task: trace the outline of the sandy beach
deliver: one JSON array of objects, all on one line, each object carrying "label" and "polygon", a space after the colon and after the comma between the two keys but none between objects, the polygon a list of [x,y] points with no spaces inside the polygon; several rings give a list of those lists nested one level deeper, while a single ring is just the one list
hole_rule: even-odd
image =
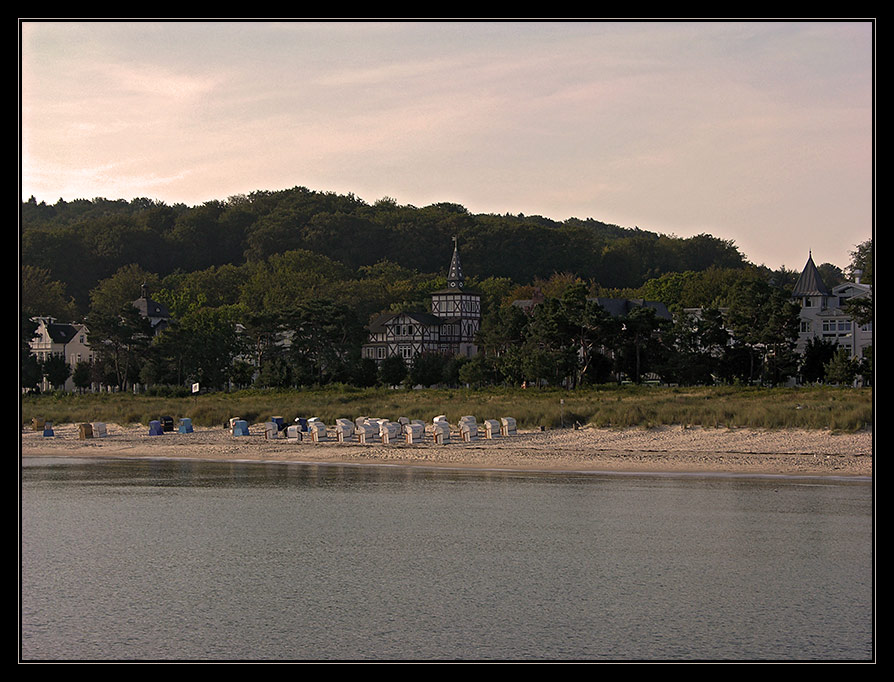
[{"label": "sandy beach", "polygon": [[464,443],[455,431],[447,444],[435,444],[428,435],[423,443],[338,443],[331,427],[326,441],[317,443],[291,438],[266,439],[263,424],[252,425],[248,436],[234,436],[224,428],[195,428],[193,433],[168,432],[152,437],[144,425],[107,425],[107,436],[80,440],[76,423],[53,426],[53,438],[24,426],[21,435],[21,455],[129,458],[183,458],[213,460],[268,461],[404,465],[526,470],[687,473],[872,477],[873,433],[835,434],[826,431],[664,427],[652,429],[598,429],[521,431],[512,436],[488,440],[482,437]]}]

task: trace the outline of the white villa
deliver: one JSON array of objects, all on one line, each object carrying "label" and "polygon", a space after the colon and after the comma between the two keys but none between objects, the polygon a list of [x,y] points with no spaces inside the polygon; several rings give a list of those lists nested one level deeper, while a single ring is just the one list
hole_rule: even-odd
[{"label": "white villa", "polygon": [[[79,323],[59,323],[52,317],[36,317],[31,319],[38,325],[30,344],[30,352],[41,362],[50,357],[62,357],[73,370],[78,363],[83,361],[92,363],[94,358],[93,353],[88,344],[88,331],[86,325]],[[70,376],[65,382],[64,390],[73,391],[75,387],[73,380]],[[51,389],[46,379],[42,379],[40,385],[42,392]]]},{"label": "white villa", "polygon": [[860,283],[858,276],[856,282],[847,282],[834,287],[830,290],[823,282],[810,254],[807,262],[792,292],[792,298],[801,305],[800,320],[800,330],[797,350],[802,354],[809,339],[819,337],[827,341],[833,341],[841,348],[846,349],[851,358],[862,358],[865,349],[873,345],[873,332],[872,323],[860,325],[855,322],[844,306],[847,300],[872,296],[872,286]]}]

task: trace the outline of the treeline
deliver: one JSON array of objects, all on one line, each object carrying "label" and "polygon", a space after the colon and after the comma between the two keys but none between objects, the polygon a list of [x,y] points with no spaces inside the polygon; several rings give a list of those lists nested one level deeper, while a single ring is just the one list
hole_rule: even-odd
[{"label": "treeline", "polygon": [[[49,205],[31,200],[22,204],[21,326],[22,386],[31,388],[44,376],[55,386],[65,381],[72,371],[54,360],[39,368],[27,349],[37,315],[87,323],[97,362],[74,369],[76,386],[182,386],[196,381],[206,388],[308,386],[341,382],[355,385],[444,384],[598,383],[626,378],[636,382],[653,373],[680,384],[760,379],[775,384],[786,372],[801,371],[791,352],[793,313],[787,297],[799,271],[772,271],[746,263],[733,244],[704,234],[687,240],[585,220],[550,221],[541,217],[474,215],[454,203],[415,208],[384,199],[370,205],[356,198],[297,188],[280,192],[260,192],[191,208],[150,201],[80,200]],[[468,288],[482,294],[482,354],[474,360],[422,356],[410,367],[395,359],[379,366],[359,356],[370,316],[385,310],[428,311],[431,291],[444,287],[454,234],[458,236]],[[674,324],[635,310],[629,319],[612,318],[586,300],[597,296],[658,300],[677,313],[685,308],[706,309],[698,318],[678,315]],[[143,286],[171,311],[172,322],[164,332],[154,337],[131,305]],[[742,310],[736,348],[723,348],[730,320],[720,327],[719,309]],[[511,301],[532,298],[536,292],[546,300],[527,317]],[[841,269],[826,263],[819,268],[830,287],[843,277]],[[810,376],[825,372],[829,348]]]},{"label": "treeline", "polygon": [[[86,321],[97,362],[74,367],[74,384],[81,389],[97,384],[127,389],[136,383],[156,391],[198,382],[203,388],[284,388],[342,383],[355,386],[392,385],[563,385],[569,387],[627,381],[638,383],[659,377],[664,382],[685,385],[758,382],[775,386],[796,375],[803,381],[849,384],[857,374],[870,377],[872,370],[837,354],[834,344],[811,343],[803,357],[795,352],[799,314],[787,291],[768,282],[760,269],[710,270],[688,276],[672,320],[659,316],[652,307],[634,305],[624,317],[611,316],[595,299],[612,293],[570,275],[557,275],[521,288],[504,279],[478,282],[489,293],[478,341],[481,352],[474,359],[421,354],[408,364],[396,356],[378,364],[360,355],[367,331],[357,301],[371,308],[395,300],[424,306],[430,291],[444,284],[393,266],[370,268],[363,279],[343,279],[332,261],[308,274],[304,259],[320,260],[306,252],[289,252],[261,264],[248,264],[162,278],[134,267],[124,268],[94,288]],[[23,308],[23,387],[31,388],[45,376],[54,386],[63,383],[72,372],[64,363],[52,359],[40,368],[27,352],[31,308]],[[175,315],[166,329],[156,336],[132,304],[147,281],[155,298],[168,304]],[[58,302],[61,287],[35,268],[25,268],[29,291],[45,290],[39,308],[51,308],[54,293]],[[542,302],[527,312],[512,303],[535,289],[543,295]],[[698,310],[687,312],[679,304],[684,301]]]},{"label": "treeline", "polygon": [[458,237],[466,272],[524,284],[559,273],[569,272],[608,288],[639,287],[648,280],[670,272],[700,271],[709,267],[740,268],[748,265],[733,243],[704,234],[685,239],[611,225],[596,220],[571,218],[560,223],[539,216],[472,214],[460,204],[440,203],[424,207],[402,206],[387,197],[370,205],[351,194],[340,195],[297,187],[289,190],[253,193],[191,207],[180,204],[170,205],[148,199],[59,201],[51,205],[31,199],[21,207],[21,263],[46,270],[52,279],[63,284],[80,312],[88,311],[90,291],[125,265],[135,265],[160,277],[250,263],[265,263],[272,257],[297,250],[328,258],[349,274],[385,261],[416,273],[443,273],[449,264],[454,236]]}]

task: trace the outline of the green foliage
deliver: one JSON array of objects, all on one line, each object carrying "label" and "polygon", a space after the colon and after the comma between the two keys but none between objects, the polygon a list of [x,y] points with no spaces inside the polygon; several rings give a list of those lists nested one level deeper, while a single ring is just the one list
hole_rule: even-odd
[{"label": "green foliage", "polygon": [[851,385],[856,377],[859,369],[857,363],[853,360],[845,349],[838,349],[832,358],[825,366],[825,378],[826,382],[834,385]]},{"label": "green foliage", "polygon": [[848,268],[848,273],[851,278],[855,279],[857,271],[860,271],[860,278],[862,283],[869,284],[873,284],[873,271],[874,257],[873,240],[868,240],[856,246],[855,250],[851,254],[852,260]]},{"label": "green foliage", "polygon": [[408,370],[407,380],[410,386],[417,386],[430,387],[444,382],[445,370],[449,358],[439,353],[418,353],[413,359]]},{"label": "green foliage", "polygon": [[57,356],[52,356],[45,359],[41,364],[41,368],[43,376],[52,387],[61,388],[71,375],[72,370],[65,358]]},{"label": "green foliage", "polygon": [[92,314],[113,315],[117,314],[121,309],[129,306],[141,296],[141,289],[144,284],[153,289],[157,286],[158,278],[155,274],[144,270],[136,264],[131,264],[119,268],[114,275],[103,280],[90,292],[90,308]]},{"label": "green foliage", "polygon": [[729,308],[726,319],[735,341],[748,351],[749,358],[748,373],[738,375],[743,380],[752,381],[759,377],[774,385],[783,382],[788,375],[795,375],[796,363],[794,349],[799,327],[798,309],[782,291],[760,280],[740,282],[732,289],[728,297]]},{"label": "green foliage", "polygon": [[802,383],[814,383],[823,381],[826,373],[826,366],[836,354],[837,344],[833,341],[827,341],[819,337],[808,339],[802,358],[800,369],[800,375]]},{"label": "green foliage", "polygon": [[92,363],[83,361],[77,363],[72,373],[73,383],[77,389],[82,390],[89,388],[93,380],[93,370]]},{"label": "green foliage", "polygon": [[118,312],[110,312],[100,309],[92,313],[88,318],[88,327],[90,331],[90,343],[101,364],[110,368],[114,373],[114,384],[122,391],[131,383],[138,379],[140,366],[152,339],[152,330],[149,321],[141,316],[136,308],[128,302]]},{"label": "green foliage", "polygon": [[458,371],[458,378],[461,383],[477,388],[483,386],[498,384],[498,376],[494,361],[483,353],[479,353],[461,366]]},{"label": "green foliage", "polygon": [[61,282],[52,280],[48,269],[27,265],[23,265],[20,272],[21,312],[28,318],[36,316],[49,316],[61,320],[74,320],[77,316],[75,302],[65,294],[66,286]]},{"label": "green foliage", "polygon": [[[458,204],[439,203],[424,207],[402,206],[387,196],[371,204],[355,197],[297,187],[275,192],[259,191],[197,206],[169,205],[148,199],[23,202],[21,236],[23,311],[73,318],[89,309],[90,338],[99,355],[90,377],[124,387],[136,380],[149,385],[178,385],[195,380],[210,388],[241,386],[295,387],[348,382],[364,387],[385,379],[358,355],[369,317],[387,310],[427,310],[430,293],[444,285],[454,235],[458,238],[467,275],[467,288],[481,293],[484,313],[478,343],[486,357],[473,362],[443,359],[440,367],[403,368],[424,385],[550,383],[577,386],[627,377],[636,382],[651,370],[681,384],[707,383],[713,379],[778,382],[794,369],[790,335],[791,314],[782,306],[783,288],[797,273],[783,269],[775,273],[748,265],[733,242],[703,234],[685,239],[583,219],[552,220],[541,216],[473,214]],[[625,320],[613,318],[588,298],[598,295],[663,301],[670,309],[730,307],[730,322],[742,345],[729,348],[705,317],[690,329],[672,328],[641,310]],[[144,282],[175,317],[167,331],[154,340],[126,310]],[[851,268],[862,267],[865,281],[871,281],[871,242],[858,246]],[[536,292],[545,298],[530,317],[509,303],[515,298],[532,298]],[[23,325],[22,383],[32,385],[35,368],[29,364]],[[839,277],[841,270],[824,263],[827,276]]]},{"label": "green foliage", "polygon": [[845,303],[844,308],[845,312],[852,317],[857,325],[863,325],[872,323],[874,319],[875,315],[873,300],[873,296],[871,295],[848,299]]},{"label": "green foliage", "polygon": [[35,356],[26,352],[21,354],[20,381],[21,388],[26,389],[36,389],[43,375],[41,365]]},{"label": "green foliage", "polygon": [[400,356],[394,355],[386,357],[379,365],[378,374],[380,383],[386,386],[395,386],[401,384],[408,375],[408,368],[405,361]]},{"label": "green foliage", "polygon": [[[481,273],[473,284],[480,289],[488,306],[502,299],[514,283],[527,283],[559,273],[598,273],[603,287],[634,287],[665,273],[714,267],[741,268],[746,264],[734,244],[704,234],[685,240],[574,217],[560,223],[540,216],[473,214],[457,204],[441,203],[421,208],[402,206],[391,200],[368,204],[352,195],[339,195],[299,187],[276,192],[259,192],[191,207],[164,204],[143,198],[129,202],[100,199],[59,202],[51,206],[34,201],[22,202],[22,264],[44,270],[48,278],[68,291],[82,311],[87,309],[88,292],[125,266],[132,265],[161,279],[223,268],[266,263],[289,251],[310,251],[325,270],[335,263],[346,271],[330,270],[326,281],[366,277],[359,270],[387,260],[412,273],[443,274],[449,261],[453,235],[459,237],[467,273]],[[252,302],[263,299],[255,281],[254,295],[246,293]],[[209,305],[216,305],[213,295],[208,296]]]}]

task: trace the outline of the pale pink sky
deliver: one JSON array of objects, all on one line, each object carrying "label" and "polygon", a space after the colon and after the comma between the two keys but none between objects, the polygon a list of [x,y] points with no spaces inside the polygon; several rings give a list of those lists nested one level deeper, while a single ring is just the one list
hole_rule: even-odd
[{"label": "pale pink sky", "polygon": [[460,203],[475,213],[523,213],[556,219],[587,218],[684,237],[704,232],[733,241],[751,262],[801,269],[811,248],[816,262],[847,266],[853,246],[873,236],[874,25],[870,22],[397,22],[322,23],[312,22],[31,22],[21,22],[21,195],[52,203],[59,199],[144,197],[193,205],[242,193],[305,186],[314,190],[354,194],[370,203],[386,196],[417,207],[441,201]]}]

